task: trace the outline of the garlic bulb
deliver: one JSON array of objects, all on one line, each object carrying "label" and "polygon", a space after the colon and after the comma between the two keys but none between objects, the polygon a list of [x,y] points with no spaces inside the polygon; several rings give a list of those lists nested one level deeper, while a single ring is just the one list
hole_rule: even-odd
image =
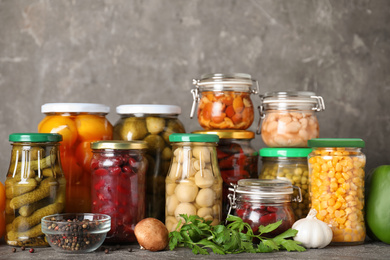
[{"label": "garlic bulb", "polygon": [[292,228],[299,231],[293,239],[302,243],[305,248],[323,248],[327,246],[331,241],[333,237],[333,233],[331,228],[324,222],[316,218],[317,211],[315,209],[311,209],[306,218],[301,219],[297,221],[293,224]]}]

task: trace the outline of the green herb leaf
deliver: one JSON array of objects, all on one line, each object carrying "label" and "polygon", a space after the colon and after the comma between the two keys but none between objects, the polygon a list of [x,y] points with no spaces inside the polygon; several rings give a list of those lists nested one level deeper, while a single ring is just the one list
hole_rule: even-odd
[{"label": "green herb leaf", "polygon": [[266,226],[260,225],[259,228],[258,232],[261,234],[268,233],[269,233],[275,230],[282,224],[282,220],[280,220],[276,222],[268,225]]}]

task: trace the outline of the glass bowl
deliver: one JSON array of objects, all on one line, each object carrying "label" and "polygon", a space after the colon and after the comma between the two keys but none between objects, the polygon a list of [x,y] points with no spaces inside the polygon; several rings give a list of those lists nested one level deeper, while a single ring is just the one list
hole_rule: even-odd
[{"label": "glass bowl", "polygon": [[46,235],[46,239],[52,248],[59,252],[66,253],[87,253],[96,250],[104,241],[108,232],[111,227],[111,217],[105,214],[85,213],[66,213],[62,214],[56,214],[43,217],[41,221],[42,227],[41,225],[42,232]]}]

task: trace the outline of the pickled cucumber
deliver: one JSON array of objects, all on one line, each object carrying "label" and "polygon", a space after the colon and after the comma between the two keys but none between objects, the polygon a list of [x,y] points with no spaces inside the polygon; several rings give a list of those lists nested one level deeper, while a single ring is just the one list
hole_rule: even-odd
[{"label": "pickled cucumber", "polygon": [[43,235],[41,228],[41,224],[39,222],[39,224],[26,231],[20,232],[19,232],[12,230],[7,233],[7,243],[14,246],[19,245],[18,242],[19,241],[24,241],[32,238],[33,237],[37,237],[41,235]]},{"label": "pickled cucumber", "polygon": [[158,134],[164,130],[165,126],[165,122],[164,118],[156,117],[147,117],[146,120],[147,130],[152,134]]},{"label": "pickled cucumber", "polygon": [[5,183],[6,187],[6,196],[9,200],[15,197],[31,191],[35,189],[37,185],[37,181],[35,179],[29,178],[23,181],[17,181],[14,179],[7,179]]},{"label": "pickled cucumber", "polygon": [[135,140],[140,140],[144,138],[148,133],[145,121],[144,119],[140,119],[132,117],[124,119],[123,125],[114,128],[114,131],[119,133],[119,137],[120,136],[122,140],[128,140],[126,141]]}]

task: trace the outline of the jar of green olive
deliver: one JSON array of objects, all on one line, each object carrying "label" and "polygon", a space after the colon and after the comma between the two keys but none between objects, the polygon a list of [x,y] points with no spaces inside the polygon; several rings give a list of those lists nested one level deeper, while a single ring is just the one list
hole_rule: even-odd
[{"label": "jar of green olive", "polygon": [[259,153],[262,159],[262,166],[259,177],[261,179],[280,179],[289,180],[295,186],[299,187],[302,193],[302,202],[292,202],[292,206],[297,220],[306,216],[309,210],[310,199],[309,194],[309,183],[307,157],[312,150],[311,148],[264,148],[259,150]]}]

